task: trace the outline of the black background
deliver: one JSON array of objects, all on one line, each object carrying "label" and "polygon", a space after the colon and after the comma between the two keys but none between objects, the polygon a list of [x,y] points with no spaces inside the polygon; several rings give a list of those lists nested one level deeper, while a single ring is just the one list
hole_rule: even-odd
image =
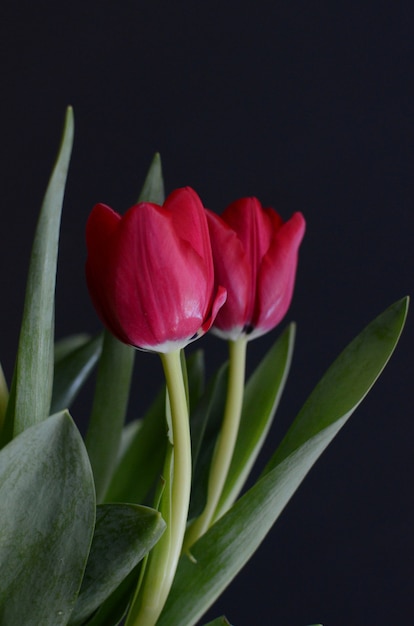
[{"label": "black background", "polygon": [[[194,186],[208,207],[219,212],[236,197],[255,195],[286,217],[301,209],[307,221],[294,299],[286,320],[299,324],[292,374],[263,458],[269,455],[324,370],[361,328],[392,302],[413,291],[413,7],[411,2],[217,2],[130,2],[3,2],[0,10],[1,134],[0,357],[10,380],[18,334],[30,248],[37,215],[57,149],[66,105],[75,106],[76,134],[63,217],[57,292],[57,337],[80,331],[97,332],[100,327],[84,287],[84,225],[91,207],[100,200],[122,212],[135,201],[154,151],[161,151],[167,191],[183,185]],[[311,472],[254,558],[208,615],[212,617],[225,613],[234,625],[304,626],[318,620],[326,626],[382,626],[413,623],[413,547],[414,416],[411,398],[413,331],[412,314],[400,344],[379,383]],[[143,411],[161,380],[161,369],[156,356],[138,353],[130,417]],[[225,345],[212,336],[202,340],[211,369],[225,356]],[[249,370],[280,332],[280,328],[249,346]],[[72,410],[81,426],[89,410],[87,397]]]}]

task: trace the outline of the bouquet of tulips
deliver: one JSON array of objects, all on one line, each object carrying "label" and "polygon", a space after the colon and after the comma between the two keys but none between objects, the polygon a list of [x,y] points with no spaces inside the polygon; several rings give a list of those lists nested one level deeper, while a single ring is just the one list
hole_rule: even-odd
[{"label": "bouquet of tulips", "polygon": [[[245,367],[248,342],[274,328],[287,313],[294,286],[298,252],[305,228],[304,216],[297,212],[287,221],[252,197],[233,202],[220,216],[206,209],[192,188],[177,189],[165,199],[159,155],[154,156],[137,204],[121,215],[102,203],[95,206],[86,224],[86,278],[92,301],[105,329],[99,337],[76,335],[54,342],[54,296],[60,217],[73,139],[73,112],[68,108],[62,143],[43,203],[33,244],[19,344],[10,391],[0,368],[1,451],[0,456],[0,623],[4,626],[116,626],[191,626],[197,622],[255,551],[314,463],[368,392],[392,354],[402,330],[407,310],[407,298],[395,303],[361,332],[327,371],[299,413],[255,484],[245,491],[244,486],[271,426],[289,371],[295,332],[293,323],[285,329],[246,382]],[[125,420],[135,349],[158,353],[166,376],[146,415],[134,420]],[[185,347],[209,331],[228,342],[228,360],[205,382],[203,351],[195,350],[186,356]],[[83,440],[69,412],[71,403],[96,365],[96,383],[88,428]],[[209,624],[229,624],[223,615]]]}]

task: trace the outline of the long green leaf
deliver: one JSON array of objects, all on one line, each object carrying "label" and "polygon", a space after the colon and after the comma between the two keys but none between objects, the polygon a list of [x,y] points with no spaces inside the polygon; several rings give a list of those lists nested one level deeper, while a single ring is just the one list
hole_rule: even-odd
[{"label": "long green leaf", "polygon": [[2,428],[6,413],[9,396],[9,393],[6,380],[4,374],[2,367],[0,362],[0,433]]},{"label": "long green leaf", "polygon": [[92,474],[87,455],[80,435],[69,415],[62,412],[27,429],[0,451],[0,568],[2,573],[0,579],[0,623],[5,625],[24,624],[38,624],[44,626],[62,626],[67,624],[79,590],[92,538],[95,520],[95,498]]},{"label": "long green leaf", "polygon": [[165,389],[159,393],[143,419],[139,421],[140,425],[125,451],[116,468],[105,497],[105,502],[119,502],[148,503],[148,494],[155,484],[162,472],[163,462],[165,456],[167,443],[167,430],[165,418]]},{"label": "long green leaf", "polygon": [[89,620],[85,624],[85,626],[117,626],[125,623],[124,621],[131,598],[135,590],[141,569],[141,564],[138,565],[127,577],[111,595],[108,599],[103,602],[99,608]]},{"label": "long green leaf", "polygon": [[145,180],[139,196],[139,201],[151,202],[162,205],[165,199],[164,185],[160,153],[156,153],[153,158]]},{"label": "long green leaf", "polygon": [[[89,338],[83,343],[79,345],[77,341],[73,341],[74,345],[74,349],[67,352],[62,356],[56,360],[56,349],[55,352],[55,363],[51,409],[52,414],[70,407],[75,398],[95,366],[101,353],[102,345],[102,337],[98,336],[91,339]],[[62,354],[65,346],[60,346],[58,351]]]},{"label": "long green leaf", "polygon": [[55,342],[54,351],[54,362],[55,366],[59,364],[62,360],[79,348],[85,345],[91,338],[91,336],[85,333],[79,333],[77,334],[69,335]]},{"label": "long green leaf", "polygon": [[285,332],[281,335],[254,372],[247,383],[245,389],[240,427],[237,442],[225,487],[216,514],[216,519],[222,516],[230,507],[234,503],[246,481],[262,447],[270,428],[286,382],[292,357],[295,334],[295,327],[292,323]]},{"label": "long green leaf", "polygon": [[124,345],[105,330],[102,352],[100,357],[95,391],[90,421],[85,440],[94,476],[98,503],[102,501],[107,489],[117,462],[117,455],[126,414],[134,359],[134,350],[129,346]]},{"label": "long green leaf", "polygon": [[189,520],[200,514],[204,507],[206,502],[209,473],[210,466],[221,425],[225,406],[228,372],[228,363],[224,363],[216,372],[191,416],[191,428],[193,471],[193,480],[189,516]]},{"label": "long green leaf", "polygon": [[[103,501],[117,464],[118,454],[129,396],[135,350],[129,346],[123,345],[106,331],[98,372],[96,389],[90,421],[86,437],[86,443],[95,479],[97,497],[99,502]],[[151,164],[139,198],[140,201],[157,202],[162,203],[164,191],[160,156],[156,154]]]},{"label": "long green leaf", "polygon": [[329,369],[302,409],[261,479],[192,547],[192,560],[185,555],[181,559],[171,593],[157,626],[192,626],[214,601],[254,553],[310,469],[371,388],[388,361],[400,337],[407,311],[408,298],[394,304],[368,326],[344,351]]},{"label": "long green leaf", "polygon": [[60,220],[67,174],[73,141],[74,125],[72,108],[67,109],[62,141],[58,156],[43,202],[35,235],[30,263],[22,323],[11,398],[8,404],[6,419],[6,426],[3,433],[3,444],[27,428],[47,418],[49,412],[52,389],[53,370],[54,300]]},{"label": "long green leaf", "polygon": [[106,505],[98,506],[97,513],[96,526],[86,569],[78,599],[69,623],[72,626],[82,624],[117,588],[149,551],[158,540],[165,528],[165,523],[158,512],[150,508],[133,505],[123,504],[119,505]]}]

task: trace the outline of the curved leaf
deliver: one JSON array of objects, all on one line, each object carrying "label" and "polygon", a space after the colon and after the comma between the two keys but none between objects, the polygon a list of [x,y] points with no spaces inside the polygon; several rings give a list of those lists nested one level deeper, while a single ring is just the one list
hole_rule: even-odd
[{"label": "curved leaf", "polygon": [[72,626],[82,624],[117,588],[149,551],[158,540],[165,529],[165,523],[158,512],[150,508],[133,505],[122,504],[120,505],[102,505],[97,507],[96,527],[85,572],[77,602],[69,623]]},{"label": "curved leaf", "polygon": [[2,574],[0,578],[0,623],[5,624],[41,624],[45,626],[62,626],[67,624],[78,594],[92,538],[95,520],[95,500],[92,473],[81,437],[69,415],[61,413],[27,429],[4,448],[0,453],[0,567]]},{"label": "curved leaf", "polygon": [[[102,345],[102,337],[98,336],[91,339],[89,338],[79,345],[77,338],[69,338],[65,341],[65,345],[59,346],[60,358],[56,359],[56,350],[55,353],[55,363],[51,409],[52,414],[70,407],[75,398],[96,364],[101,353]],[[73,350],[70,350],[67,343],[72,339]],[[63,354],[65,348],[65,354]]]},{"label": "curved leaf", "polygon": [[310,469],[373,385],[388,361],[399,339],[406,317],[408,298],[394,304],[368,326],[344,351],[329,369],[304,406],[268,466],[266,472],[250,490],[236,502],[232,508],[191,548],[192,560],[185,555],[181,559],[169,598],[157,626],[192,626],[215,600],[254,553]]},{"label": "curved leaf", "polygon": [[56,365],[67,356],[74,351],[87,343],[91,338],[89,334],[83,333],[79,333],[77,334],[69,335],[55,342],[54,349],[54,361],[55,365]]},{"label": "curved leaf", "polygon": [[45,195],[36,230],[30,262],[22,324],[11,396],[6,417],[6,426],[3,436],[3,444],[25,429],[45,419],[49,414],[53,378],[54,302],[58,245],[62,204],[73,141],[74,125],[72,108],[67,108],[64,130],[60,151]]}]

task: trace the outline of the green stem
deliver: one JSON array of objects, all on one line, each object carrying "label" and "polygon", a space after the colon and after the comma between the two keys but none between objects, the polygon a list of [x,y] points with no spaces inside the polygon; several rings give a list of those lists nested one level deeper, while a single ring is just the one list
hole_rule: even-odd
[{"label": "green stem", "polygon": [[206,532],[215,520],[215,514],[227,477],[233,455],[238,433],[243,400],[247,341],[244,336],[235,341],[229,341],[229,355],[230,353],[228,388],[222,427],[215,449],[210,469],[206,504],[202,513],[189,528],[184,543],[184,551],[188,551],[191,545]]},{"label": "green stem", "polygon": [[[160,508],[167,525],[166,531],[150,553],[141,586],[129,613],[126,626],[151,626],[155,625],[166,601],[173,581],[181,552],[187,522],[191,485],[191,446],[187,400],[180,359],[180,352],[176,351],[166,354],[160,354],[166,379],[170,407],[173,445],[172,460],[168,453],[165,465],[166,483],[162,496]],[[170,480],[171,467],[172,475]]]}]

